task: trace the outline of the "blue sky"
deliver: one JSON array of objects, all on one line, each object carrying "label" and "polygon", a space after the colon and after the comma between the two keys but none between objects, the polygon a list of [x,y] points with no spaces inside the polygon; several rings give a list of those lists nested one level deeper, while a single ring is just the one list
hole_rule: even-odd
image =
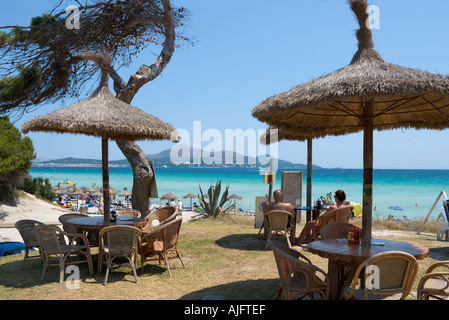
[{"label": "blue sky", "polygon": [[[259,130],[267,126],[251,116],[251,110],[266,98],[290,89],[295,86],[348,65],[357,47],[355,32],[357,25],[352,13],[345,0],[281,0],[277,1],[257,0],[197,0],[185,1],[175,0],[172,4],[176,7],[185,6],[192,14],[183,32],[195,41],[194,47],[184,42],[176,50],[171,61],[160,77],[144,86],[135,97],[132,104],[179,128],[192,132],[193,121],[201,121],[202,130],[216,129],[224,135],[225,129]],[[371,0],[370,4],[376,5],[380,10],[380,29],[373,31],[375,47],[386,61],[435,73],[449,74],[449,0]],[[449,131],[412,130],[379,131],[374,133],[374,168],[410,168],[449,169]],[[66,156],[101,159],[100,139],[78,135],[39,133],[29,133],[39,158],[62,158]],[[313,164],[325,167],[362,168],[363,135],[359,133],[340,137],[329,137],[313,141]],[[3,3],[0,17],[1,25],[27,25],[32,17],[48,11],[56,0],[16,0]],[[307,163],[306,142],[282,142],[278,144],[279,158],[297,163]],[[161,49],[153,47],[143,52],[129,68],[118,71],[127,80],[143,63],[152,64]],[[46,114],[62,106],[49,104],[25,115],[14,124],[18,127],[35,116]],[[137,142],[146,153],[156,153],[173,146],[171,142],[145,142]],[[110,160],[125,158],[112,141],[110,145]],[[203,148],[209,141],[202,141]],[[65,105],[75,102],[68,100]]]}]

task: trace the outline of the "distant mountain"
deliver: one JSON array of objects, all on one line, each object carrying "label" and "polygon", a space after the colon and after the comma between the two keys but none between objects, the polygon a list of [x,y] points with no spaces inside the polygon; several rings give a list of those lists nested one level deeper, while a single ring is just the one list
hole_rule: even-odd
[{"label": "distant mountain", "polygon": [[[204,162],[204,157],[200,157],[202,163],[198,164],[195,156],[203,155],[203,151],[191,147],[178,151],[177,155],[175,150],[173,156],[173,162],[171,157],[172,149],[167,149],[155,154],[147,154],[146,157],[154,162],[155,167],[232,167],[245,167],[249,168],[254,167],[268,167],[269,163],[262,166],[258,158],[244,156],[238,153],[231,151],[221,151],[211,154],[209,161]],[[67,158],[39,161],[34,161],[32,166],[47,167],[55,166],[74,167],[101,167],[101,160],[95,159],[84,159],[69,157]],[[308,167],[304,164],[297,164],[284,160],[278,159],[278,168],[306,169]],[[129,167],[129,163],[127,159],[110,161],[109,162],[110,167]],[[312,169],[322,168],[313,164]],[[218,163],[212,163],[215,158]]]}]

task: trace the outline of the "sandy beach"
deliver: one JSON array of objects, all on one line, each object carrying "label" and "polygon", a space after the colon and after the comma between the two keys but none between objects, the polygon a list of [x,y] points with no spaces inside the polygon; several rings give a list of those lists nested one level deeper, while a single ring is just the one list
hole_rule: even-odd
[{"label": "sandy beach", "polygon": [[[46,224],[60,225],[58,219],[60,215],[68,213],[73,213],[73,211],[67,209],[37,198],[33,195],[23,192],[19,198],[18,202],[14,204],[10,204],[0,203],[0,242],[9,241],[17,241],[22,242],[22,238],[17,230],[14,226],[15,222],[24,219],[28,219],[40,221]],[[184,210],[182,215],[183,217],[183,223],[188,222],[198,217],[198,213]],[[96,215],[93,211],[89,211],[89,215]]]}]

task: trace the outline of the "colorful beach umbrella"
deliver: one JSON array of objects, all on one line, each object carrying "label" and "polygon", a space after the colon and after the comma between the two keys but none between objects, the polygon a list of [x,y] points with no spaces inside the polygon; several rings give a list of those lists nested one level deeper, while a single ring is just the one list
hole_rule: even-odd
[{"label": "colorful beach umbrella", "polygon": [[444,129],[449,127],[449,77],[409,68],[385,62],[374,48],[371,30],[366,23],[370,19],[367,0],[349,0],[350,5],[356,17],[360,27],[356,34],[358,41],[358,48],[349,65],[332,73],[297,86],[290,90],[267,99],[253,109],[252,113],[255,118],[288,133],[302,135],[312,138],[343,135],[363,131],[363,162],[362,245],[371,246],[372,218],[373,161],[373,130],[388,130],[400,128],[433,129]]}]

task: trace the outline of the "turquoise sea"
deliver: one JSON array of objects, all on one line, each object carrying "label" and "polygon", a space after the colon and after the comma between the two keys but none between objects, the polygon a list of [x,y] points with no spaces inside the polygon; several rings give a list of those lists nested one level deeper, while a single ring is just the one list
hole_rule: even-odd
[{"label": "turquoise sea", "polygon": [[[410,218],[425,217],[428,213],[441,191],[445,191],[449,195],[449,170],[414,170],[374,169],[373,206],[377,208],[373,213],[373,217],[387,217],[390,213],[396,218],[400,218],[404,215]],[[204,192],[220,178],[223,186],[229,184],[229,194],[235,193],[245,198],[237,202],[237,206],[245,210],[255,211],[255,196],[264,196],[268,191],[268,185],[263,183],[263,177],[257,168],[252,169],[244,168],[155,168],[159,196],[167,192],[171,192],[181,197],[190,192],[198,194],[200,185]],[[314,169],[312,173],[312,199],[314,200],[338,189],[344,189],[347,195],[347,200],[359,203],[362,201],[362,185],[363,169]],[[31,176],[49,178],[50,182],[54,185],[67,179],[74,181],[78,187],[85,186],[90,188],[94,182],[98,186],[102,186],[102,178],[101,167],[31,167],[30,172]],[[132,189],[132,168],[124,168],[110,167],[110,186],[121,190],[125,187]],[[431,215],[430,219],[436,219],[443,206],[441,198]],[[306,170],[303,170],[303,204],[306,198]],[[280,188],[280,173],[283,169],[278,169],[276,183],[273,189]],[[405,211],[395,211],[387,208],[391,206],[401,206]],[[185,204],[189,204],[189,199],[182,199]],[[159,199],[152,202],[159,203]]]}]

